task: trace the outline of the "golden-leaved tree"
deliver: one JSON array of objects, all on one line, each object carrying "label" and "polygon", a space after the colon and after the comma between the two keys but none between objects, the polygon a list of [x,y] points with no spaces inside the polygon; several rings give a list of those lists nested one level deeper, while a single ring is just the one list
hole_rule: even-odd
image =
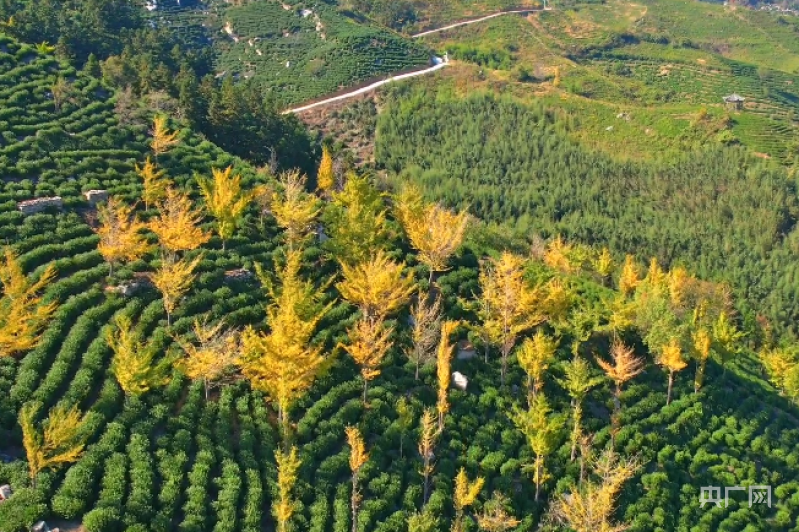
[{"label": "golden-leaved tree", "polygon": [[381,250],[385,248],[390,236],[388,229],[383,195],[373,186],[367,178],[354,173],[350,173],[341,191],[332,193],[332,200],[324,211],[323,220],[329,239],[325,243],[325,247],[339,262],[351,265],[362,263],[372,258]]},{"label": "golden-leaved tree", "polygon": [[256,331],[251,325],[242,333],[242,355],[240,363],[244,375],[250,382],[253,388],[265,393],[277,408],[278,418],[283,434],[284,441],[288,441],[289,426],[288,409],[311,385],[325,362],[321,348],[310,344],[319,322],[331,307],[332,302],[325,306],[321,305],[322,291],[300,276],[301,256],[298,251],[290,251],[275,283],[268,279],[263,280],[272,301],[266,309],[268,332]]},{"label": "golden-leaved tree", "polygon": [[540,489],[544,482],[550,478],[545,466],[547,457],[554,451],[557,437],[563,425],[561,418],[553,415],[546,397],[542,394],[538,394],[531,402],[527,410],[515,409],[513,420],[526,439],[535,456],[534,463],[532,464],[533,480],[536,488],[535,501],[539,501]]},{"label": "golden-leaved tree", "polygon": [[158,156],[166,153],[171,148],[179,143],[178,137],[179,131],[170,132],[165,115],[158,115],[153,120],[153,126],[150,132],[152,136],[150,146],[157,160]]},{"label": "golden-leaved tree", "polygon": [[572,427],[570,436],[571,450],[570,460],[574,462],[578,444],[582,436],[582,403],[590,390],[599,385],[602,381],[601,377],[593,375],[590,364],[584,359],[575,354],[573,359],[562,366],[565,376],[562,380],[558,380],[559,384],[566,390],[570,397],[572,410]]},{"label": "golden-leaved tree", "polygon": [[538,331],[532,339],[528,338],[523,342],[517,352],[517,359],[519,364],[528,376],[528,394],[534,398],[542,388],[544,375],[550,364],[554,359],[557,346],[557,342],[548,336],[542,331]]},{"label": "golden-leaved tree", "polygon": [[56,468],[77,461],[82,454],[88,434],[84,429],[85,419],[76,406],[70,409],[62,405],[57,406],[50,410],[48,417],[38,427],[36,421],[38,405],[31,403],[26,403],[22,408],[19,415],[19,422],[22,429],[24,447],[28,462],[29,476],[34,485],[36,477],[40,471],[51,468]]},{"label": "golden-leaved tree", "polygon": [[135,165],[136,172],[142,181],[143,187],[143,191],[142,198],[145,204],[146,209],[166,198],[167,191],[171,186],[170,180],[165,176],[165,172],[158,169],[154,163],[153,164],[148,156],[143,166]]},{"label": "golden-leaved tree", "polygon": [[187,293],[196,277],[195,271],[202,258],[202,254],[192,259],[187,258],[177,259],[171,254],[161,260],[160,265],[156,271],[150,274],[151,283],[161,292],[164,306],[167,316],[167,324],[171,326],[171,318],[173,313],[182,297]]},{"label": "golden-leaved tree", "polygon": [[11,356],[31,350],[38,345],[43,330],[58,307],[55,302],[44,302],[40,293],[55,279],[56,271],[52,264],[48,266],[36,281],[31,280],[24,272],[18,256],[7,246],[0,260],[0,283],[3,289],[0,301],[0,356]]},{"label": "golden-leaved tree", "polygon": [[429,270],[429,284],[432,284],[434,273],[447,270],[449,260],[460,247],[463,241],[468,221],[468,215],[466,211],[454,213],[437,204],[425,204],[418,189],[412,186],[405,186],[396,197],[395,215],[400,222],[412,246],[418,253],[418,260],[427,266]]},{"label": "golden-leaved tree", "polygon": [[317,198],[305,190],[306,178],[297,171],[285,172],[280,176],[281,192],[273,191],[270,203],[270,209],[278,225],[285,230],[285,235],[289,249],[293,250],[299,248],[314,228],[314,224],[321,211],[321,205]]},{"label": "golden-leaved tree", "polygon": [[548,287],[542,286],[530,288],[524,278],[524,259],[504,251],[498,259],[490,259],[481,266],[479,280],[482,294],[479,298],[477,312],[482,322],[481,335],[494,345],[499,346],[502,358],[501,381],[504,386],[508,357],[520,334],[546,320],[548,308],[558,306],[555,300],[559,297],[549,290],[559,284],[553,280]]},{"label": "golden-leaved tree", "polygon": [[596,360],[609,379],[615,383],[614,401],[613,427],[611,432],[613,441],[615,441],[615,435],[619,429],[619,419],[621,407],[620,399],[623,385],[630,380],[642,372],[644,368],[644,361],[641,357],[636,357],[632,348],[626,346],[622,343],[617,341],[612,344],[611,349],[611,361],[608,362],[600,358]]},{"label": "golden-leaved tree", "polygon": [[168,382],[172,361],[171,357],[165,357],[158,361],[159,348],[152,339],[144,340],[139,332],[135,330],[132,320],[127,315],[117,314],[114,320],[114,326],[107,331],[106,340],[114,354],[110,369],[126,396],[135,396],[143,394],[155,387],[163,386]]},{"label": "golden-leaved tree", "polygon": [[633,294],[640,282],[638,270],[634,256],[627,254],[623,265],[619,280],[619,289],[625,297]]},{"label": "golden-leaved tree", "polygon": [[469,480],[464,468],[460,468],[455,480],[455,488],[453,496],[453,500],[455,511],[455,515],[452,526],[452,532],[464,532],[464,526],[463,522],[465,510],[474,504],[484,484],[484,478],[478,477],[473,481]]},{"label": "golden-leaved tree", "polygon": [[362,498],[359,488],[359,476],[362,468],[368,460],[369,456],[366,450],[362,435],[356,427],[349,426],[345,428],[348,445],[350,446],[350,455],[349,462],[351,474],[352,491],[351,498],[352,532],[357,532],[358,528],[358,520],[359,508]]},{"label": "golden-leaved tree", "polygon": [[222,320],[214,325],[195,319],[193,327],[194,341],[184,338],[174,338],[184,354],[184,358],[181,363],[182,368],[190,379],[202,379],[204,386],[206,400],[212,388],[225,382],[227,377],[232,378],[231,370],[238,366],[241,353],[240,335],[236,330],[226,329]]},{"label": "golden-leaved tree", "polygon": [[498,491],[494,491],[491,498],[484,505],[483,512],[477,518],[479,528],[488,532],[505,532],[518,526],[521,522],[512,515],[508,509],[510,505],[508,498]]},{"label": "golden-leaved tree", "polygon": [[210,235],[199,226],[203,219],[202,213],[195,209],[191,199],[185,194],[180,192],[173,188],[169,188],[166,193],[166,198],[158,204],[159,215],[150,221],[149,228],[158,238],[160,244],[168,253],[173,255],[180,251],[195,250],[210,240]]},{"label": "golden-leaved tree", "polygon": [[436,428],[436,424],[435,415],[431,409],[425,409],[421,419],[421,428],[418,449],[422,459],[422,468],[421,473],[423,477],[423,497],[422,508],[426,505],[429,497],[430,489],[430,480],[434,467],[434,453],[436,440],[439,434]]},{"label": "golden-leaved tree", "polygon": [[330,150],[326,145],[323,148],[320,164],[317,175],[317,188],[323,193],[329,195],[334,192],[336,184],[336,178],[334,168],[334,162]]},{"label": "golden-leaved tree", "polygon": [[674,378],[675,373],[681,371],[687,367],[687,363],[684,359],[682,353],[682,349],[677,338],[672,338],[661,350],[658,358],[657,363],[663,367],[668,374],[667,401],[668,406],[671,400]]},{"label": "golden-leaved tree", "polygon": [[363,391],[363,401],[366,405],[367,397],[368,383],[381,374],[380,365],[393,344],[391,337],[394,328],[385,326],[384,318],[370,318],[363,316],[347,330],[349,339],[348,343],[339,346],[348,352],[359,367],[364,384]]},{"label": "golden-leaved tree", "polygon": [[781,394],[786,394],[791,395],[791,379],[792,373],[797,369],[797,358],[794,353],[786,349],[771,349],[760,351],[759,357],[768,374],[770,382],[778,389]]},{"label": "golden-leaved tree", "polygon": [[440,294],[433,299],[420,289],[416,297],[416,302],[411,308],[412,329],[411,334],[412,345],[406,351],[408,358],[415,364],[415,380],[419,379],[419,367],[432,359],[432,352],[438,340],[441,322],[441,298]]},{"label": "golden-leaved tree", "polygon": [[454,346],[450,341],[450,337],[459,324],[459,322],[447,320],[442,323],[439,345],[437,351],[437,374],[438,390],[437,401],[438,423],[438,431],[442,433],[444,426],[444,419],[446,414],[450,409],[448,398],[448,394],[451,380],[451,362]]},{"label": "golden-leaved tree", "polygon": [[550,507],[550,512],[557,522],[576,532],[621,532],[629,527],[623,524],[613,523],[613,516],[618,496],[625,482],[634,476],[640,466],[637,458],[621,459],[612,449],[608,449],[597,460],[594,469],[594,475],[598,479],[570,486],[567,494],[560,494]]},{"label": "golden-leaved tree", "polygon": [[362,262],[352,266],[342,262],[342,272],[344,279],[336,285],[343,298],[359,308],[365,318],[373,320],[381,320],[400,309],[407,301],[415,289],[414,279],[405,273],[405,265],[392,261],[384,251],[380,251],[372,257]]},{"label": "golden-leaved tree", "polygon": [[240,174],[232,175],[232,165],[224,170],[212,169],[212,178],[197,177],[198,184],[205,200],[206,209],[216,221],[216,232],[222,240],[224,251],[227,240],[232,237],[236,228],[240,223],[245,210],[252,200],[252,195],[242,190]]},{"label": "golden-leaved tree", "polygon": [[96,231],[100,239],[98,250],[103,257],[109,264],[109,275],[113,275],[113,266],[117,263],[137,260],[150,251],[151,247],[141,232],[146,229],[146,225],[137,218],[132,207],[110,196],[106,203],[98,208],[98,217],[100,225]]},{"label": "golden-leaved tree", "polygon": [[277,466],[277,477],[278,497],[273,503],[272,511],[277,523],[277,532],[288,532],[290,529],[290,521],[297,507],[297,503],[293,499],[291,493],[297,481],[297,475],[301,462],[298,457],[296,447],[291,447],[291,450],[276,450],[275,454]]}]

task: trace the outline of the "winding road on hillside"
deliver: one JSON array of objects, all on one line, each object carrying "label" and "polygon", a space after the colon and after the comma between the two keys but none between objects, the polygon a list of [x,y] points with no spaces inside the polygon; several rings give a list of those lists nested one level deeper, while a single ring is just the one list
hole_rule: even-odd
[{"label": "winding road on hillside", "polygon": [[[440,62],[429,68],[413,72],[397,75],[390,75],[387,79],[381,80],[364,87],[300,107],[293,108],[283,111],[283,114],[299,113],[319,107],[325,106],[332,103],[365,94],[389,83],[432,73],[445,67],[449,64],[446,55],[444,61],[437,58]],[[546,6],[544,9],[525,9],[504,11],[474,19],[467,20],[419,33],[409,36],[413,39],[459,27],[481,22],[504,15],[517,14],[523,14],[552,9]]]}]

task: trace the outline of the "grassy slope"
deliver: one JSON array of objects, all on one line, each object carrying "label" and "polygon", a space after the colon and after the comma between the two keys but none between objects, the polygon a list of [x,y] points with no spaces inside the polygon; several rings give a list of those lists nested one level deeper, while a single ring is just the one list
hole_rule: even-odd
[{"label": "grassy slope", "polygon": [[[253,80],[268,89],[279,104],[286,105],[319,97],[372,78],[414,67],[428,64],[431,54],[423,45],[372,24],[366,20],[356,21],[344,15],[334,6],[321,2],[317,3],[292,1],[282,3],[275,0],[260,0],[234,5],[215,0],[208,0],[204,15],[198,15],[198,9],[171,10],[153,15],[159,19],[162,14],[166,23],[183,27],[186,34],[209,36],[217,54],[217,71]],[[301,16],[302,9],[312,10],[312,14]],[[225,26],[232,31],[232,35],[225,31]],[[204,26],[198,26],[198,16]]]},{"label": "grassy slope", "polygon": [[[788,163],[796,153],[796,121],[799,111],[799,78],[796,74],[798,20],[744,10],[728,10],[722,6],[676,0],[659,0],[637,4],[618,1],[564,8],[525,18],[510,16],[424,38],[436,50],[464,46],[511,55],[510,65],[501,70],[464,66],[457,84],[472,89],[480,86],[514,92],[522,99],[543,98],[579,121],[582,127],[574,134],[585,143],[624,157],[645,158],[671,150],[677,151],[717,138],[726,111],[720,97],[735,91],[748,98],[744,112],[731,112],[730,129],[733,137],[758,152]],[[588,47],[605,46],[612,35],[626,32],[642,37],[666,35],[672,44],[620,42],[581,58],[573,54]],[[515,72],[520,66],[548,81],[541,83],[519,83]],[[556,66],[560,72],[560,86],[554,87],[552,82]],[[695,120],[702,108],[708,112],[705,120]],[[617,120],[618,113],[628,113],[628,120]]]},{"label": "grassy slope", "polygon": [[[240,385],[225,389],[217,401],[204,402],[201,386],[178,380],[143,400],[124,400],[109,370],[110,356],[102,329],[120,309],[138,320],[142,333],[168,346],[162,303],[148,290],[128,300],[105,294],[102,289],[108,269],[95,249],[97,240],[82,216],[81,190],[102,186],[133,199],[140,193],[130,167],[147,152],[144,127],[120,126],[96,81],[77,75],[78,100],[57,113],[46,94],[58,74],[69,77],[75,73],[28,49],[0,39],[0,74],[2,106],[15,111],[3,115],[4,128],[18,141],[5,139],[0,152],[4,175],[0,213],[2,238],[19,252],[27,271],[37,271],[55,260],[60,278],[47,294],[63,302],[41,345],[18,362],[0,358],[0,430],[0,453],[19,442],[14,419],[24,401],[39,400],[47,408],[62,400],[88,411],[93,434],[83,459],[59,473],[41,475],[37,493],[45,507],[28,506],[36,517],[64,516],[76,522],[93,509],[122,522],[128,530],[257,531],[272,528],[268,510],[275,476],[273,457],[277,439],[263,398]],[[747,357],[723,373],[712,363],[703,395],[690,395],[690,369],[678,376],[674,403],[665,409],[665,376],[652,365],[623,394],[625,410],[618,442],[626,453],[641,452],[648,465],[624,492],[621,512],[639,532],[742,530],[745,523],[759,530],[789,531],[799,511],[795,488],[799,483],[796,420],[799,412],[766,385]],[[421,488],[413,434],[406,435],[404,457],[399,456],[400,433],[393,406],[398,397],[410,393],[414,416],[434,401],[435,374],[426,371],[420,386],[396,349],[370,391],[371,408],[365,412],[360,401],[361,386],[356,368],[344,356],[293,413],[303,466],[295,492],[303,503],[295,520],[298,528],[315,532],[348,531],[348,452],[343,434],[345,424],[359,423],[368,440],[371,462],[363,471],[363,530],[404,532],[408,515],[419,503]],[[462,465],[488,479],[484,495],[497,488],[511,495],[515,512],[525,520],[519,530],[532,531],[543,507],[532,502],[532,483],[520,467],[532,457],[507,415],[511,403],[524,400],[520,393],[497,389],[498,364],[456,360],[453,368],[470,376],[468,392],[453,390],[446,432],[438,443],[431,510],[449,516],[452,474]],[[253,215],[223,253],[216,239],[209,244],[197,283],[178,311],[173,331],[186,332],[194,317],[208,311],[232,325],[260,322],[264,302],[256,285],[224,285],[222,271],[257,261],[269,264],[280,237],[271,223],[262,228]],[[699,486],[770,482],[775,487],[774,508],[748,507],[738,498],[729,509],[699,509]],[[190,173],[234,161],[212,146],[184,133],[181,145],[158,161],[172,176],[187,184]],[[476,286],[476,257],[467,250],[458,257],[456,267],[439,280],[450,307],[455,308],[454,295],[469,297]],[[598,432],[597,445],[607,443],[610,390],[605,386],[592,394],[586,406],[586,427]],[[63,214],[44,213],[22,218],[14,201],[51,193],[61,193],[67,206]],[[561,440],[550,464],[554,478],[546,493],[578,474],[576,464],[568,464],[568,444]],[[339,306],[325,322],[321,340],[330,343],[343,329],[350,311]],[[0,466],[0,483],[25,484],[23,462]],[[568,400],[549,377],[545,390],[559,412],[567,412]],[[574,279],[589,307],[603,291],[592,281]],[[51,127],[67,132],[45,149],[36,145]],[[318,251],[309,250],[307,274],[320,273]],[[514,365],[509,382],[523,388],[524,378]],[[131,269],[148,270],[150,261],[140,261]],[[589,350],[606,351],[600,338]],[[562,361],[569,356],[567,348],[558,354]],[[87,116],[79,109],[94,105]],[[11,523],[0,519],[0,531]]]}]

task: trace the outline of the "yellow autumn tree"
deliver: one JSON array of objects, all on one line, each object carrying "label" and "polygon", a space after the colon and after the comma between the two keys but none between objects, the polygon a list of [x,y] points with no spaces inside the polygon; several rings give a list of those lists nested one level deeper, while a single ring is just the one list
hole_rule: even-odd
[{"label": "yellow autumn tree", "polygon": [[579,443],[582,436],[582,404],[589,391],[601,383],[603,379],[592,374],[591,365],[584,359],[576,355],[572,360],[564,364],[563,370],[566,377],[557,381],[566,390],[570,397],[572,410],[572,427],[570,436],[571,448],[570,460],[574,461]]},{"label": "yellow autumn tree", "polygon": [[707,361],[711,352],[712,338],[710,332],[704,327],[696,330],[692,335],[692,351],[697,361],[697,366],[694,381],[694,393],[698,393],[703,385],[704,377]]},{"label": "yellow autumn tree", "polygon": [[142,197],[145,203],[145,208],[149,209],[151,205],[155,204],[166,198],[167,191],[171,186],[170,180],[165,176],[165,172],[157,168],[151,161],[148,156],[143,166],[135,165],[135,171],[142,180],[143,188],[143,192]]},{"label": "yellow autumn tree", "polygon": [[451,362],[454,346],[450,341],[450,337],[460,322],[447,320],[442,323],[439,343],[437,351],[437,374],[438,390],[437,401],[438,423],[438,431],[442,433],[444,425],[444,417],[450,408],[448,400],[448,394],[451,378]]},{"label": "yellow autumn tree", "polygon": [[385,326],[383,318],[370,318],[363,316],[348,329],[349,343],[340,345],[346,351],[347,351],[359,367],[364,382],[363,395],[363,401],[366,405],[368,383],[381,374],[380,365],[393,344],[391,340],[393,328]]},{"label": "yellow autumn tree", "polygon": [[273,503],[272,512],[277,522],[277,532],[288,532],[290,529],[290,521],[297,507],[297,503],[292,498],[291,492],[297,480],[297,475],[301,462],[298,457],[296,447],[291,447],[289,451],[276,450],[275,454],[277,466],[277,479],[278,497]]},{"label": "yellow autumn tree", "polygon": [[432,359],[432,351],[438,341],[441,321],[441,298],[440,294],[433,299],[429,298],[427,294],[420,289],[417,294],[415,303],[411,308],[411,347],[405,351],[408,357],[415,365],[415,380],[419,379],[420,366]]},{"label": "yellow autumn tree", "polygon": [[478,477],[473,481],[469,480],[464,468],[462,466],[457,475],[455,481],[455,488],[453,496],[453,501],[455,509],[455,516],[451,530],[453,532],[464,532],[463,518],[466,509],[474,504],[484,484],[484,478]]},{"label": "yellow autumn tree", "polygon": [[165,357],[158,361],[159,347],[151,340],[144,340],[135,329],[132,321],[127,315],[117,314],[114,320],[114,326],[107,331],[106,341],[114,354],[110,369],[126,396],[135,396],[143,394],[153,388],[167,384],[172,361],[170,357]]},{"label": "yellow autumn tree", "polygon": [[490,500],[485,503],[482,513],[477,516],[477,522],[479,528],[488,532],[505,532],[518,526],[521,522],[512,515],[509,511],[510,502],[507,497],[502,494],[498,491],[494,491]]},{"label": "yellow autumn tree", "polygon": [[390,237],[386,216],[383,194],[365,177],[350,172],[341,191],[332,193],[332,200],[323,213],[323,222],[329,238],[324,244],[326,249],[340,262],[352,265],[364,262],[374,257],[378,252],[386,247]]},{"label": "yellow autumn tree", "polygon": [[527,410],[515,409],[513,420],[526,439],[528,444],[535,456],[534,463],[532,464],[533,480],[536,488],[535,501],[539,501],[540,489],[544,482],[550,478],[545,466],[547,457],[554,451],[557,437],[563,425],[561,418],[553,415],[546,397],[542,394],[538,394],[531,402]]},{"label": "yellow autumn tree", "polygon": [[630,254],[626,255],[624,264],[620,275],[619,284],[619,289],[624,296],[630,296],[635,290],[640,282],[638,270],[634,257]]},{"label": "yellow autumn tree", "polygon": [[423,477],[423,499],[422,508],[426,505],[429,497],[430,487],[430,478],[434,469],[434,457],[435,443],[439,434],[436,429],[436,416],[430,408],[424,410],[421,421],[421,429],[418,450],[421,457],[423,466],[420,472]]},{"label": "yellow autumn tree", "polygon": [[523,342],[517,352],[517,359],[519,364],[528,376],[528,393],[534,398],[538,393],[543,385],[543,377],[550,364],[554,359],[557,346],[557,342],[548,336],[542,331],[537,331],[532,339],[528,338]]},{"label": "yellow autumn tree", "polygon": [[687,367],[687,363],[683,358],[681,346],[676,338],[672,338],[669,343],[662,347],[657,363],[663,367],[668,372],[667,405],[670,404],[675,373],[681,371]]},{"label": "yellow autumn tree", "polygon": [[171,326],[171,318],[173,313],[182,297],[188,292],[196,277],[195,271],[202,258],[201,254],[192,260],[187,258],[177,259],[172,256],[167,256],[162,260],[158,269],[150,275],[151,282],[161,293],[165,310],[167,315],[167,324]]},{"label": "yellow autumn tree", "polygon": [[279,226],[284,229],[289,249],[297,249],[305,240],[313,229],[316,220],[321,211],[321,207],[318,198],[308,193],[305,189],[306,178],[297,171],[283,173],[280,177],[282,191],[273,191],[270,206],[271,212]]},{"label": "yellow autumn tree", "polygon": [[42,332],[57,308],[57,302],[43,302],[41,294],[55,279],[56,271],[52,264],[48,266],[35,282],[24,273],[19,257],[7,246],[0,260],[0,285],[2,285],[2,297],[0,297],[0,356],[11,356],[33,349],[40,342]]},{"label": "yellow autumn tree", "polygon": [[194,250],[210,240],[210,234],[202,230],[199,226],[203,219],[202,213],[194,208],[192,201],[188,196],[170,187],[167,191],[165,200],[158,205],[159,215],[150,221],[149,228],[158,238],[160,245],[172,255],[180,251]]},{"label": "yellow autumn tree", "polygon": [[181,365],[187,376],[192,379],[202,379],[205,393],[205,398],[208,399],[209,393],[214,386],[223,383],[225,377],[230,375],[230,370],[238,365],[241,354],[240,336],[237,331],[225,328],[223,320],[212,326],[205,320],[195,319],[193,326],[194,337],[193,341],[186,338],[176,337],[174,342],[182,349],[184,356]]},{"label": "yellow autumn tree", "polygon": [[397,196],[395,213],[403,228],[412,246],[418,253],[418,260],[427,266],[429,270],[429,284],[432,284],[433,276],[435,272],[445,271],[449,260],[462,244],[468,220],[468,214],[464,211],[460,213],[454,213],[437,204],[426,205],[421,198],[419,190],[407,185]]},{"label": "yellow autumn tree", "polygon": [[113,275],[113,267],[115,263],[137,260],[152,249],[141,232],[146,228],[146,224],[138,220],[133,211],[132,207],[112,197],[106,203],[98,208],[98,217],[100,225],[96,231],[100,239],[98,250],[103,257],[109,264],[109,275]]},{"label": "yellow autumn tree", "polygon": [[616,340],[611,347],[611,361],[607,362],[601,358],[597,358],[598,363],[609,379],[613,381],[615,385],[614,398],[614,407],[612,435],[612,441],[615,441],[615,435],[619,428],[619,420],[621,406],[620,399],[623,385],[630,380],[642,372],[644,368],[644,359],[635,356],[633,349],[624,345],[624,344]]},{"label": "yellow autumn tree", "polygon": [[216,221],[216,232],[222,240],[223,250],[225,249],[226,241],[233,236],[235,229],[239,224],[246,208],[252,200],[252,194],[244,192],[241,185],[241,176],[238,174],[232,175],[232,165],[224,170],[213,168],[211,179],[198,176],[197,181],[205,200],[206,209]]},{"label": "yellow autumn tree", "polygon": [[242,357],[240,362],[244,376],[249,380],[253,388],[265,393],[277,408],[278,420],[282,428],[284,440],[288,437],[289,426],[288,409],[311,385],[325,362],[321,347],[312,346],[310,342],[320,321],[333,304],[321,306],[320,302],[323,292],[300,276],[301,256],[298,251],[291,251],[288,255],[284,266],[278,274],[277,283],[264,278],[267,291],[272,301],[266,309],[268,332],[257,331],[250,325],[242,335]]},{"label": "yellow autumn tree", "polygon": [[158,156],[164,154],[171,148],[179,143],[178,137],[179,131],[172,132],[168,129],[166,116],[158,115],[153,120],[153,126],[151,131],[152,139],[150,145],[157,161]]},{"label": "yellow autumn tree", "polygon": [[795,355],[786,349],[772,349],[763,351],[758,355],[768,374],[769,379],[776,388],[783,394],[790,388],[789,383],[789,378],[792,372],[797,365],[797,361]]},{"label": "yellow autumn tree", "polygon": [[597,479],[570,486],[566,493],[559,495],[550,508],[550,512],[557,522],[576,532],[622,532],[630,527],[623,524],[613,523],[613,517],[618,496],[625,482],[633,477],[640,466],[637,458],[621,459],[611,448],[602,453],[595,465],[593,475]]},{"label": "yellow autumn tree", "polygon": [[362,498],[359,489],[359,476],[362,468],[368,460],[369,456],[366,450],[362,435],[358,429],[349,425],[345,430],[348,444],[351,448],[349,462],[351,473],[352,490],[351,497],[352,532],[357,532],[358,528],[358,511]]},{"label": "yellow autumn tree", "polygon": [[615,266],[613,259],[608,248],[604,247],[592,260],[592,265],[602,284],[606,286],[608,282],[612,277],[614,272]]},{"label": "yellow autumn tree", "polygon": [[395,312],[405,304],[416,287],[413,278],[405,272],[405,265],[391,260],[383,251],[379,251],[374,257],[351,267],[343,262],[341,266],[344,279],[336,285],[343,298],[359,308],[366,318],[372,320],[381,320]]},{"label": "yellow autumn tree", "polygon": [[63,405],[56,406],[50,411],[48,416],[41,424],[37,424],[36,418],[40,406],[34,403],[26,403],[20,411],[19,420],[23,436],[23,445],[26,453],[30,478],[34,485],[38,473],[46,469],[51,469],[75,462],[79,459],[83,451],[88,434],[84,430],[85,419],[76,406],[70,409]]},{"label": "yellow autumn tree", "polygon": [[524,259],[505,251],[498,259],[490,259],[480,267],[479,281],[482,293],[479,302],[478,314],[482,322],[482,332],[490,343],[499,347],[502,358],[501,381],[504,386],[507,369],[507,360],[519,334],[544,321],[546,317],[542,312],[543,303],[547,296],[541,288],[531,289],[524,279]]},{"label": "yellow autumn tree", "polygon": [[336,182],[333,159],[330,151],[328,147],[324,145],[320,165],[317,175],[317,185],[319,190],[323,193],[328,195],[333,193],[335,188]]}]

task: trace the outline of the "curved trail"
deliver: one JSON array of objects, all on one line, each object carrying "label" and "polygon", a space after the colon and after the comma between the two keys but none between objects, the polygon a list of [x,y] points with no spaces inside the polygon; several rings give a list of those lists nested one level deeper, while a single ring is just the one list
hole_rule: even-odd
[{"label": "curved trail", "polygon": [[449,64],[445,61],[423,70],[390,77],[384,80],[379,81],[362,88],[337,96],[333,97],[317,102],[300,107],[287,110],[281,114],[298,113],[338,101],[350,98],[367,93],[389,83],[427,74],[441,69]]},{"label": "curved trail", "polygon": [[531,9],[525,9],[505,11],[498,12],[493,14],[478,18],[464,21],[448,25],[443,27],[430,30],[415,34],[410,36],[412,38],[417,38],[451,29],[485,21],[497,17],[510,14],[520,14],[536,12],[547,10],[550,8],[538,9],[529,8]]},{"label": "curved trail", "polygon": [[[405,74],[394,76],[390,75],[387,79],[376,82],[364,87],[333,97],[303,106],[289,109],[282,112],[283,115],[287,114],[303,112],[314,108],[324,106],[334,102],[343,100],[367,93],[389,83],[428,74],[441,69],[448,65],[448,59],[429,68]],[[442,27],[412,35],[411,38],[417,38],[443,31],[484,21],[504,15],[529,13],[552,9],[547,7],[543,9],[524,9],[498,12],[482,17],[452,24]]]}]

